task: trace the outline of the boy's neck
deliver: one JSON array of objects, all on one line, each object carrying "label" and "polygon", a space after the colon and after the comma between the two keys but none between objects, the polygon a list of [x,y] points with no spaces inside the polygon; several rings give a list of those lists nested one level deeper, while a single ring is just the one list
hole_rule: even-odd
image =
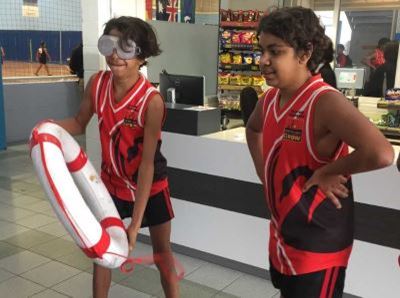
[{"label": "boy's neck", "polygon": [[302,75],[299,75],[297,80],[291,84],[286,88],[280,88],[280,105],[281,107],[285,105],[293,96],[297,91],[300,88],[309,80],[312,76],[311,72],[308,71]]},{"label": "boy's neck", "polygon": [[125,78],[121,78],[115,77],[114,76],[113,81],[114,97],[116,102],[117,102],[121,101],[124,96],[129,92],[139,79],[141,74],[137,73],[133,75]]}]

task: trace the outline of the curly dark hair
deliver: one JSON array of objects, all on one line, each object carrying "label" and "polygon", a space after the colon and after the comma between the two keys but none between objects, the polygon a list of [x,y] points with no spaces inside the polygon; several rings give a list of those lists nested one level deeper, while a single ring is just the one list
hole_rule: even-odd
[{"label": "curly dark hair", "polygon": [[294,48],[295,52],[299,55],[308,51],[312,51],[311,56],[307,64],[308,69],[313,73],[314,73],[319,64],[324,62],[324,55],[332,45],[330,39],[325,34],[325,29],[321,24],[319,19],[311,9],[306,8],[298,6],[300,7],[287,7],[276,10],[262,17],[259,23],[257,34],[258,36],[262,33],[269,33],[281,39]]},{"label": "curly dark hair", "polygon": [[[155,32],[152,26],[146,22],[138,18],[126,16],[121,16],[121,17],[110,19],[105,25],[104,29],[103,34],[109,34],[111,30],[115,29],[122,33],[121,43],[120,45],[122,49],[126,44],[128,39],[132,40],[140,47],[141,51],[137,58],[144,60],[148,58],[153,56],[157,56],[161,54],[161,50],[159,46]],[[143,65],[147,64],[145,62]]]}]

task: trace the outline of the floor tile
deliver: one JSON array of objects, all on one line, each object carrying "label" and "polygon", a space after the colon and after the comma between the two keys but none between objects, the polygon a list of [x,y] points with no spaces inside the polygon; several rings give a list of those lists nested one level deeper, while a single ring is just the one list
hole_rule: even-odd
[{"label": "floor tile", "polygon": [[112,298],[124,298],[128,297],[143,298],[148,298],[152,297],[152,296],[138,291],[134,289],[120,285],[116,284],[117,285],[112,286],[109,292],[109,297]]},{"label": "floor tile", "polygon": [[218,290],[221,290],[230,284],[235,280],[241,276],[242,274],[236,271],[220,266],[209,263],[206,263],[198,269],[193,272],[185,277],[185,279],[198,283],[214,288]]},{"label": "floor tile", "polygon": [[30,297],[31,298],[68,298],[71,297],[63,294],[62,294],[50,289],[47,289]]},{"label": "floor tile", "polygon": [[56,222],[56,220],[54,217],[50,217],[43,214],[35,214],[33,215],[16,221],[17,224],[31,229],[38,228],[42,226],[46,225],[50,223]]},{"label": "floor tile", "polygon": [[223,289],[223,293],[224,292],[242,297],[262,298],[267,297],[271,297],[278,292],[274,287],[271,282],[271,281],[252,276],[247,274],[240,277],[227,287]]},{"label": "floor tile", "polygon": [[58,262],[54,261],[47,263],[37,267],[21,275],[24,278],[30,280],[39,284],[46,287],[52,287],[52,286],[68,279],[75,275],[76,275],[82,272],[77,269]]},{"label": "floor tile", "polygon": [[89,258],[79,249],[70,254],[55,258],[58,261],[65,264],[86,272],[92,272],[93,265],[93,261]]},{"label": "floor tile", "polygon": [[12,206],[2,203],[2,206],[0,210],[0,220],[5,220],[13,222],[19,219],[21,219],[34,214],[33,212],[28,210]]},{"label": "floor tile", "polygon": [[1,297],[24,298],[28,297],[45,289],[41,286],[37,284],[19,277],[14,277],[0,284],[0,289]]},{"label": "floor tile", "polygon": [[161,283],[158,271],[150,268],[146,268],[140,271],[134,271],[131,276],[124,280],[120,282],[120,284],[137,290],[144,293],[151,295],[155,295],[161,291],[162,289]]},{"label": "floor tile", "polygon": [[[223,292],[219,292],[212,297],[214,298],[242,298],[242,297],[226,293],[222,291]],[[266,296],[265,296],[264,298],[271,298]]]},{"label": "floor tile", "polygon": [[4,241],[9,243],[23,248],[28,249],[36,245],[42,244],[49,241],[56,239],[56,237],[39,231],[33,230],[28,230],[28,231],[21,233],[18,234],[12,237],[5,239],[4,240]]},{"label": "floor tile", "polygon": [[33,253],[28,251],[23,251],[23,252],[9,256],[0,260],[0,267],[15,274],[21,274],[41,265],[47,263],[51,260],[42,256]]},{"label": "floor tile", "polygon": [[91,297],[92,291],[92,275],[85,272],[83,272],[67,280],[56,285],[52,289],[63,294],[78,298],[86,298]]},{"label": "floor tile", "polygon": [[53,212],[52,210],[53,210],[50,204],[47,200],[41,200],[40,202],[29,205],[24,207],[26,209],[32,211],[41,213],[46,214],[50,211]]},{"label": "floor tile", "polygon": [[42,244],[40,244],[30,248],[30,250],[34,252],[50,258],[55,259],[59,257],[71,254],[79,249],[76,244],[65,240],[61,238],[57,238],[55,239]]},{"label": "floor tile", "polygon": [[57,237],[61,237],[69,233],[67,231],[57,218],[52,217],[50,218],[53,218],[54,222],[36,228],[36,230],[52,235]]},{"label": "floor tile", "polygon": [[24,249],[13,245],[3,241],[0,241],[0,259],[13,255],[20,252],[24,251]]},{"label": "floor tile", "polygon": [[19,207],[23,208],[31,204],[33,204],[41,202],[41,200],[37,198],[26,195],[21,194],[16,194],[18,195],[14,195],[12,198],[1,200],[6,204],[11,205],[17,207]]},{"label": "floor tile", "polygon": [[[209,298],[214,296],[218,291],[215,289],[187,280],[182,280],[179,284],[180,290],[180,294],[182,298]],[[161,291],[155,296],[160,297],[165,297],[164,293]]]},{"label": "floor tile", "polygon": [[5,270],[0,268],[0,283],[1,283],[11,278],[15,277],[15,275]]},{"label": "floor tile", "polygon": [[25,227],[21,226],[17,224],[1,220],[0,221],[0,240],[3,240],[17,235],[21,233],[29,231],[29,229]]},{"label": "floor tile", "polygon": [[183,267],[185,272],[185,276],[189,275],[191,273],[202,266],[202,265],[206,264],[206,262],[202,260],[193,258],[182,254],[174,254],[174,256],[177,260]]}]

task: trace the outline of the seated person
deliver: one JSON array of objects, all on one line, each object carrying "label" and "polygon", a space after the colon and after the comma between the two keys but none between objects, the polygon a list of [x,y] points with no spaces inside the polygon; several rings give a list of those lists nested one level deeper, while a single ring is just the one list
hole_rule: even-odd
[{"label": "seated person", "polygon": [[364,91],[364,95],[367,96],[380,97],[384,96],[386,89],[394,87],[397,60],[399,44],[398,41],[393,41],[386,44],[384,48],[384,53],[385,63],[376,69],[371,76],[369,81],[365,84]]},{"label": "seated person", "polygon": [[336,59],[337,67],[352,67],[352,61],[349,56],[344,54],[344,52],[345,48],[343,44],[338,44],[337,47],[337,55]]},{"label": "seated person", "polygon": [[246,87],[241,91],[240,96],[240,106],[241,110],[242,118],[244,122],[244,125],[246,125],[248,120],[254,109],[258,100],[258,96],[256,91],[251,87]]}]

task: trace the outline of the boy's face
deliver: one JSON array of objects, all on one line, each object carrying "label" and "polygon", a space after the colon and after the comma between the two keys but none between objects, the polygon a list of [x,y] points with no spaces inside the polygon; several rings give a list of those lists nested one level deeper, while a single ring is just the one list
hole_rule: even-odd
[{"label": "boy's face", "polygon": [[[111,71],[115,77],[122,77],[129,76],[138,72],[140,67],[144,61],[140,59],[136,58],[130,59],[129,60],[121,59],[117,54],[115,48],[112,55],[106,56],[106,61]],[[108,35],[116,36],[121,38],[122,36],[121,32],[113,28]]]},{"label": "boy's face", "polygon": [[337,47],[337,54],[340,54],[338,55],[343,54],[344,50],[342,47]]},{"label": "boy's face", "polygon": [[307,58],[304,54],[301,58],[296,53],[294,49],[283,40],[269,33],[261,33],[259,37],[259,44],[262,50],[262,55],[260,61],[260,70],[266,81],[269,86],[280,88],[287,88],[296,80],[300,71],[308,72],[307,64],[309,57]]}]

